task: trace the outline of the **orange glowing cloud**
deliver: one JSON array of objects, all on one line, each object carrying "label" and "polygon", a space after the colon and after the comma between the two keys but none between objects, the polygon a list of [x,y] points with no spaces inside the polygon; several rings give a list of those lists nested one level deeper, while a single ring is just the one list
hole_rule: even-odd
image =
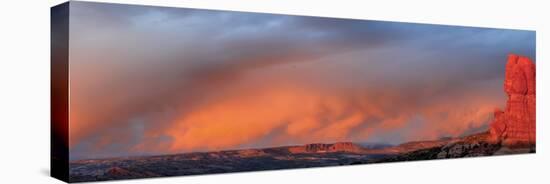
[{"label": "orange glowing cloud", "polygon": [[[253,143],[271,136],[264,144],[271,146],[293,144],[303,144],[316,142],[359,141],[367,141],[371,134],[410,128],[410,124],[413,118],[420,116],[424,119],[424,125],[413,130],[402,130],[409,133],[403,139],[436,139],[442,135],[458,136],[473,127],[479,127],[487,123],[497,100],[483,96],[477,96],[473,93],[463,94],[457,103],[455,99],[443,98],[423,105],[419,105],[397,96],[397,92],[389,90],[379,95],[367,94],[356,96],[345,93],[331,93],[313,88],[299,87],[295,85],[279,85],[275,84],[269,87],[245,90],[240,89],[238,93],[234,93],[196,107],[191,111],[182,115],[171,123],[166,129],[156,131],[154,135],[166,135],[172,138],[171,143],[154,149],[163,149],[168,152],[186,152],[190,151],[236,149],[254,145]],[[136,149],[147,150],[147,144],[137,144]]]},{"label": "orange glowing cloud", "polygon": [[[376,141],[386,141],[394,143],[411,140],[436,139],[442,136],[457,136],[487,124],[494,108],[499,106],[502,100],[483,88],[462,89],[453,87],[444,92],[436,85],[409,89],[406,85],[382,86],[363,84],[359,86],[339,86],[333,83],[311,82],[310,78],[318,78],[321,73],[326,78],[345,81],[334,74],[316,72],[306,63],[304,69],[299,65],[278,66],[239,74],[247,77],[238,79],[232,78],[219,81],[196,81],[192,84],[196,87],[174,95],[182,98],[171,98],[178,108],[162,108],[154,103],[162,93],[156,91],[147,95],[140,90],[128,95],[126,88],[140,89],[139,83],[116,86],[102,90],[110,93],[88,93],[82,84],[73,85],[77,98],[70,103],[75,107],[71,112],[71,147],[85,140],[92,140],[93,149],[87,152],[98,152],[114,145],[125,145],[128,153],[172,153],[234,149],[253,147],[267,147],[318,142],[367,141],[374,137]],[[131,115],[138,114],[143,111],[149,111],[148,116],[142,116],[150,123],[144,124],[132,122]],[[398,135],[391,139],[379,138],[393,133]],[[145,126],[134,131],[136,125]],[[161,109],[151,114],[151,109]],[[97,133],[103,129],[111,132]],[[422,121],[420,125],[413,122]],[[100,96],[103,100],[95,100]]]},{"label": "orange glowing cloud", "polygon": [[[230,147],[255,140],[270,133],[275,128],[296,120],[304,119],[306,117],[315,117],[316,105],[319,97],[309,94],[304,91],[285,89],[280,89],[257,94],[246,94],[239,98],[229,98],[200,107],[194,111],[177,120],[169,129],[166,133],[175,140],[170,150],[216,149],[230,148]],[[297,131],[305,131],[316,126],[314,121],[310,121],[309,124],[300,124],[300,129],[293,128],[293,134]]]}]

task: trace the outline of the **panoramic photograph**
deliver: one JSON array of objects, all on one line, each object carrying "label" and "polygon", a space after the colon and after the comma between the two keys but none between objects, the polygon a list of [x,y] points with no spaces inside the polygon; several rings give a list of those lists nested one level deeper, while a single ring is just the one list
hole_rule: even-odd
[{"label": "panoramic photograph", "polygon": [[69,122],[68,133],[69,181],[79,182],[303,168],[504,155],[536,153],[536,31],[320,17],[214,10],[113,4],[71,1],[69,10]]}]

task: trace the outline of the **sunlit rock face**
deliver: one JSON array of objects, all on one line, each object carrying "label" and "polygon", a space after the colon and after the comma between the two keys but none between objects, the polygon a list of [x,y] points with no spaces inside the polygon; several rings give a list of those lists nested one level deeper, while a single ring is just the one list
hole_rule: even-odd
[{"label": "sunlit rock face", "polygon": [[360,146],[350,142],[337,142],[339,143],[327,144],[319,143],[309,144],[301,146],[294,146],[289,148],[289,152],[294,153],[312,153],[333,152],[343,152],[358,153],[362,153],[366,150]]},{"label": "sunlit rock face", "polygon": [[500,142],[502,145],[511,147],[516,146],[534,146],[536,142],[536,77],[535,64],[527,57],[510,54],[508,58],[504,83],[504,89],[508,97],[505,110],[496,109],[494,115],[495,120],[490,127],[490,140],[494,142]]}]

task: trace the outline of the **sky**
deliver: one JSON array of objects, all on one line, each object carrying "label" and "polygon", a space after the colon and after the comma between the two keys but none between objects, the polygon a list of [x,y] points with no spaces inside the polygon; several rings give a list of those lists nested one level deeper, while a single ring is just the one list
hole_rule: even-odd
[{"label": "sky", "polygon": [[71,159],[82,159],[211,151],[347,141],[363,143],[378,143],[397,144],[409,141],[438,139],[444,137],[456,137],[484,131],[490,122],[495,108],[504,108],[506,98],[503,88],[504,71],[507,55],[513,53],[527,56],[535,60],[535,31],[464,27],[270,14],[95,3],[72,1],[70,9],[70,121],[69,146]]}]

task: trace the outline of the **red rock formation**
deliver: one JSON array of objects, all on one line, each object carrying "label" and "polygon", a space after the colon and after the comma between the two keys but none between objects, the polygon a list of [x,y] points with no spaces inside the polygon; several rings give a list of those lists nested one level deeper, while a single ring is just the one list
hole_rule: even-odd
[{"label": "red rock formation", "polygon": [[503,111],[499,109],[495,110],[494,115],[494,120],[490,126],[490,140],[494,142],[501,142],[504,146],[535,145],[536,141],[536,115],[536,78],[535,64],[527,57],[510,54],[507,62],[505,74],[504,89],[508,97],[505,110]]},{"label": "red rock formation", "polygon": [[309,144],[302,146],[298,146],[290,147],[289,150],[292,153],[312,153],[333,152],[347,152],[360,153],[364,151],[362,147],[350,142],[337,142],[339,143],[329,144],[324,144],[320,143],[314,144]]},{"label": "red rock formation", "polygon": [[363,149],[362,147],[350,142],[340,142],[338,143],[334,143],[329,149],[333,151],[337,151],[354,152],[359,152],[363,151]]}]

